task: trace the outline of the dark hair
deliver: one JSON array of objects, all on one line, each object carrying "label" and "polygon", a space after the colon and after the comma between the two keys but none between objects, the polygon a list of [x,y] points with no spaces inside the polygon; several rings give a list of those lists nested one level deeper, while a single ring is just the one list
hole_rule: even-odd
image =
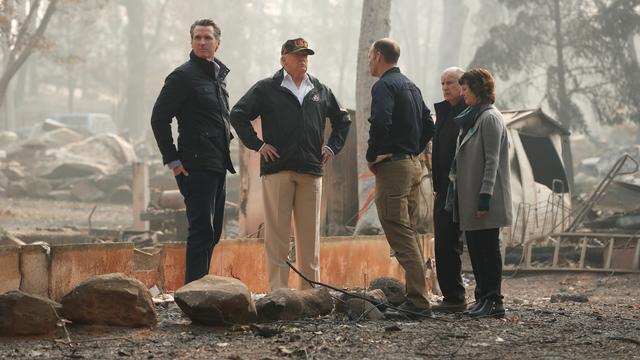
[{"label": "dark hair", "polygon": [[459,80],[460,85],[466,84],[471,91],[478,97],[481,103],[486,103],[495,104],[495,80],[489,71],[485,69],[471,69],[462,75]]},{"label": "dark hair", "polygon": [[190,30],[190,34],[192,40],[193,38],[195,26],[209,26],[213,27],[214,36],[216,40],[220,40],[221,34],[221,30],[219,27],[213,20],[209,19],[200,19],[196,21],[191,25]]},{"label": "dark hair", "polygon": [[375,51],[380,53],[386,62],[390,64],[396,64],[400,56],[400,48],[399,44],[395,41],[391,39],[387,38],[383,38],[378,40],[374,42],[373,47]]}]

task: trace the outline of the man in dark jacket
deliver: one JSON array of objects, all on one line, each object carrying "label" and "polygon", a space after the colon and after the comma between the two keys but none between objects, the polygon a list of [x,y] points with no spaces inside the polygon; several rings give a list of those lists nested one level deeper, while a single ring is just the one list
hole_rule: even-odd
[{"label": "man in dark jacket", "polygon": [[[226,172],[235,173],[230,157],[229,144],[232,137],[230,132],[228,96],[225,79],[229,69],[215,57],[220,41],[221,32],[216,23],[208,19],[195,21],[190,30],[192,50],[189,61],[175,69],[167,78],[154,106],[151,121],[153,131],[165,164],[172,170],[185,203],[189,229],[187,241],[185,283],[196,280],[208,274],[210,262],[214,246],[218,243],[222,230],[226,190],[225,186]],[[173,116],[177,118],[179,135],[176,149],[171,132],[171,124]]]},{"label": "man in dark jacket", "polygon": [[[350,124],[348,112],[340,107],[331,90],[315,78],[307,74],[308,56],[314,53],[303,38],[285,41],[281,49],[281,69],[272,77],[259,81],[241,98],[231,111],[231,123],[245,146],[261,154],[261,170],[265,225],[265,245],[269,283],[272,290],[288,287],[289,268],[286,262],[288,257],[292,210],[294,217],[297,262],[302,273],[312,280],[319,281],[319,254],[320,206],[323,165],[343,148]],[[262,139],[259,139],[250,122],[261,117]],[[331,122],[332,133],[324,145],[324,130],[327,117]],[[301,282],[299,288],[308,288],[307,282]]]},{"label": "man in dark jacket", "polygon": [[441,84],[444,101],[434,104],[436,115],[435,133],[432,145],[432,179],[435,196],[433,215],[435,242],[435,251],[438,281],[444,298],[442,302],[433,306],[433,311],[448,312],[460,312],[466,310],[465,291],[461,276],[461,258],[463,247],[459,225],[453,221],[452,214],[445,209],[445,203],[447,191],[450,182],[448,177],[456,150],[456,143],[459,132],[459,128],[453,119],[467,107],[462,100],[460,86],[458,82],[464,71],[456,66],[445,70],[441,76]]},{"label": "man in dark jacket", "polygon": [[400,72],[396,64],[400,55],[400,46],[392,39],[382,39],[375,42],[370,49],[369,64],[371,74],[380,79],[372,86],[372,96],[369,145],[366,155],[369,167],[376,177],[376,205],[380,221],[388,242],[395,253],[396,258],[405,271],[407,301],[400,306],[400,311],[389,311],[387,317],[405,317],[417,319],[432,316],[429,302],[425,296],[426,284],[424,262],[420,240],[416,231],[417,217],[417,205],[420,198],[420,187],[422,176],[422,166],[418,158],[419,154],[424,151],[433,134],[433,123],[428,109],[417,86]]}]

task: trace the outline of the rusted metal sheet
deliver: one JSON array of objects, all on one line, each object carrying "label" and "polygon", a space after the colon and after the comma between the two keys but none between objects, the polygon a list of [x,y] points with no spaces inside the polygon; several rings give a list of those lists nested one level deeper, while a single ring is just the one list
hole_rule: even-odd
[{"label": "rusted metal sheet", "polygon": [[52,246],[50,256],[51,265],[50,276],[50,298],[58,301],[82,281],[92,276],[113,273],[123,273],[130,276],[133,270],[133,243],[111,243],[109,244],[92,244],[70,245]]},{"label": "rusted metal sheet", "polygon": [[[238,235],[240,238],[258,234],[259,227],[264,221],[262,202],[262,188],[260,176],[260,154],[240,144],[239,147],[239,171],[240,175],[239,204],[239,228]],[[259,137],[262,137],[261,119],[257,118],[253,123],[254,128]]]},{"label": "rusted metal sheet", "polygon": [[19,268],[20,254],[20,248],[17,246],[0,246],[0,293],[3,293],[7,291],[18,289],[20,286],[21,277]]}]

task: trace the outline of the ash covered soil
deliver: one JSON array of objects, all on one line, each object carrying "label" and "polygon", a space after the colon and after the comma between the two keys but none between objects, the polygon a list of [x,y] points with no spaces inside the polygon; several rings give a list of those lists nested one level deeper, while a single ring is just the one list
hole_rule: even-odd
[{"label": "ash covered soil", "polygon": [[604,275],[582,273],[572,274],[520,275],[503,280],[507,314],[504,319],[471,319],[454,315],[439,315],[436,319],[419,322],[373,321],[352,321],[336,313],[321,318],[268,324],[278,334],[268,339],[254,334],[249,326],[237,326],[229,328],[216,328],[193,325],[174,303],[158,305],[159,325],[153,329],[128,329],[111,327],[67,326],[72,344],[68,344],[62,328],[54,335],[44,338],[0,338],[0,358],[78,358],[95,359],[110,358],[169,359],[273,359],[282,358],[341,359],[359,358],[380,359],[454,358],[465,359],[530,359],[534,358],[557,359],[640,359],[640,275]]},{"label": "ash covered soil", "polygon": [[131,226],[133,217],[131,205],[77,202],[73,201],[59,201],[47,199],[17,198],[9,198],[0,196],[0,226],[6,230],[48,228],[59,228],[64,226],[88,228],[90,216],[93,228],[127,229]]}]

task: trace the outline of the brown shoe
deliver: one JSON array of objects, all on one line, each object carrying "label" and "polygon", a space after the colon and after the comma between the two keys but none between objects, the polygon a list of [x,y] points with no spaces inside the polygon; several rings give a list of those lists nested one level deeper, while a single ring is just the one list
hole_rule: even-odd
[{"label": "brown shoe", "polygon": [[454,313],[463,312],[468,309],[465,301],[456,303],[444,301],[443,302],[433,305],[431,309],[435,312],[446,313]]}]

